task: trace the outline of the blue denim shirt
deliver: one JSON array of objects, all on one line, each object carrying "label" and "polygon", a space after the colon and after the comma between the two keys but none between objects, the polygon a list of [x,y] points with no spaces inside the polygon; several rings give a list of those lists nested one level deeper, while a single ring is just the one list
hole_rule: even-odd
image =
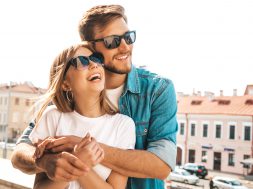
[{"label": "blue denim shirt", "polygon": [[[176,142],[177,122],[176,118],[177,108],[177,102],[174,87],[172,82],[153,73],[151,73],[143,69],[139,69],[132,66],[132,70],[128,75],[127,82],[123,92],[119,100],[119,108],[121,113],[132,117],[136,125],[136,149],[146,150],[153,153],[166,163],[174,170],[176,159]],[[127,189],[164,189],[164,181],[157,179],[129,178],[128,180]],[[17,143],[24,142],[31,143],[28,137],[35,124],[31,123],[24,132]],[[158,169],[153,171],[159,171]]]},{"label": "blue denim shirt", "polygon": [[[132,66],[132,69],[128,76],[124,91],[119,100],[119,106],[120,112],[131,117],[134,121],[136,125],[136,149],[146,150],[153,153],[166,163],[173,169],[174,169],[176,161],[176,133],[178,128],[177,125],[176,115],[177,111],[177,102],[173,83],[169,80],[143,69],[139,69]],[[149,179],[129,178],[127,186],[128,189],[164,189],[164,181],[157,179]],[[158,169],[153,171],[159,171]]]}]

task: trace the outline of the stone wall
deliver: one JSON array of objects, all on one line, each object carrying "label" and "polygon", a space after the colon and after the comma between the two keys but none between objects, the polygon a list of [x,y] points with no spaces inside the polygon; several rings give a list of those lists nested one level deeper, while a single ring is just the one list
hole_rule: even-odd
[{"label": "stone wall", "polygon": [[0,178],[0,188],[3,189],[32,189],[24,186],[23,186],[8,182],[9,181],[1,180]]}]

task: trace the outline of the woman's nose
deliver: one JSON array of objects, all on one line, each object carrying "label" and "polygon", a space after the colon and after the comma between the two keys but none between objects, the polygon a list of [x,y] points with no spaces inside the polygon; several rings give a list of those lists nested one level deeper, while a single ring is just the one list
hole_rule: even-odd
[{"label": "woman's nose", "polygon": [[90,60],[89,63],[89,69],[93,69],[98,67],[98,64]]}]

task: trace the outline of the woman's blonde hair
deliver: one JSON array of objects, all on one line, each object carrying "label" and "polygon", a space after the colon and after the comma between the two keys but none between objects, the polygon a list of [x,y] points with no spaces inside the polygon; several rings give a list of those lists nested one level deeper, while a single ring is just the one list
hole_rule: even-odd
[{"label": "woman's blonde hair", "polygon": [[[36,125],[37,125],[41,118],[44,111],[47,107],[48,105],[53,104],[56,106],[59,111],[64,112],[71,112],[74,110],[75,106],[75,101],[73,100],[71,101],[67,100],[67,92],[62,89],[62,85],[65,79],[65,72],[67,64],[73,57],[78,49],[81,47],[87,48],[92,51],[94,50],[89,46],[87,42],[82,42],[82,43],[75,45],[72,46],[64,50],[56,57],[51,66],[50,70],[49,85],[47,91],[42,97],[38,103],[40,104],[40,108],[35,117],[35,121]],[[102,108],[107,114],[112,114],[110,115],[117,113],[117,109],[113,106],[105,94],[105,90],[104,89],[101,93],[100,98],[100,104]]]}]

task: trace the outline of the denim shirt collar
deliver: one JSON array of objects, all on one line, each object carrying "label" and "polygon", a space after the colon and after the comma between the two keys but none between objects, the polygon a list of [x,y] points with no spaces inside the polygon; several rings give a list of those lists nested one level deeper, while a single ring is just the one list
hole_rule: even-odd
[{"label": "denim shirt collar", "polygon": [[130,91],[132,93],[140,93],[140,83],[138,74],[137,70],[133,64],[130,72],[127,76],[127,81],[125,89],[122,96],[123,96],[128,92],[126,91]]}]

